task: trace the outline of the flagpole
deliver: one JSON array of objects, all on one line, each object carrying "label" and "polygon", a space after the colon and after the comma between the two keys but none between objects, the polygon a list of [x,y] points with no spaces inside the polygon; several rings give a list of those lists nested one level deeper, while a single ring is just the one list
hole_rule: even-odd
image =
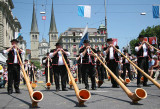
[{"label": "flagpole", "polygon": [[105,1],[105,22],[106,34],[106,41],[108,37],[107,26],[107,21],[106,8],[106,0]]}]

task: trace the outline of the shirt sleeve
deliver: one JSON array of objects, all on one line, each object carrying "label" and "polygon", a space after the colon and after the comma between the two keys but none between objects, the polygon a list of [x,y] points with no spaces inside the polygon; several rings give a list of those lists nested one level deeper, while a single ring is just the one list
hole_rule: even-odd
[{"label": "shirt sleeve", "polygon": [[105,52],[104,50],[103,55],[106,56],[106,51]]},{"label": "shirt sleeve", "polygon": [[84,57],[83,53],[80,53],[80,56],[83,57]]},{"label": "shirt sleeve", "polygon": [[49,56],[50,58],[54,57],[52,52],[51,54],[50,52]]},{"label": "shirt sleeve", "polygon": [[25,51],[23,49],[21,53],[23,56],[25,53]]},{"label": "shirt sleeve", "polygon": [[68,52],[66,52],[67,57],[71,56],[70,55],[70,53]]},{"label": "shirt sleeve", "polygon": [[43,63],[46,63],[46,60],[43,60]]},{"label": "shirt sleeve", "polygon": [[135,49],[136,53],[137,52],[140,50],[138,48],[140,47],[136,46]]},{"label": "shirt sleeve", "polygon": [[7,50],[3,50],[4,55],[5,54],[8,54],[8,51]]},{"label": "shirt sleeve", "polygon": [[150,48],[150,51],[153,52],[154,50],[154,48]]}]

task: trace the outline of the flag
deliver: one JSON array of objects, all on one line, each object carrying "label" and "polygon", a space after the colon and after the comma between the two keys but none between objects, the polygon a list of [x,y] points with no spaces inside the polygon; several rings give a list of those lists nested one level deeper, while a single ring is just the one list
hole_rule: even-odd
[{"label": "flag", "polygon": [[42,16],[42,20],[46,20],[46,16]]},{"label": "flag", "polygon": [[157,44],[157,37],[149,37],[149,43],[152,44]]},{"label": "flag", "polygon": [[118,39],[112,38],[113,42],[113,45],[116,46],[117,46],[118,42]]},{"label": "flag", "polygon": [[160,18],[160,7],[158,6],[152,6],[153,16],[153,18]]},{"label": "flag", "polygon": [[21,33],[19,32],[15,32],[15,39],[17,39],[20,35],[21,37]]},{"label": "flag", "polygon": [[88,26],[87,24],[86,28],[85,28],[82,36],[81,39],[79,46],[79,49],[82,45],[83,47],[83,42],[84,40],[88,40],[89,39],[88,36]]},{"label": "flag", "polygon": [[89,5],[78,5],[78,15],[82,17],[85,17],[90,18],[91,16],[91,6]]}]

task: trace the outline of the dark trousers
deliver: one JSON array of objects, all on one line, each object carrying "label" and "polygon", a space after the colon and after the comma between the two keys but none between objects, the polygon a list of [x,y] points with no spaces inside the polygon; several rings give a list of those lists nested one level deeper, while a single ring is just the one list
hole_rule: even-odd
[{"label": "dark trousers", "polygon": [[92,86],[90,87],[95,88],[96,88],[95,77],[96,73],[95,66],[91,64],[82,64],[82,77],[84,81],[85,85],[85,88],[88,88],[89,87],[88,80],[88,76],[91,78]]},{"label": "dark trousers", "polygon": [[31,80],[35,81],[34,75],[32,70],[30,76],[30,81],[33,81]]},{"label": "dark trousers", "polygon": [[[118,71],[118,62],[117,62],[113,59],[114,60],[109,60],[109,63],[107,63],[108,68],[115,74],[115,77],[116,75],[118,79],[119,78]],[[117,86],[118,84],[117,83],[111,75],[111,81],[112,85]]]},{"label": "dark trousers", "polygon": [[[148,67],[149,69],[148,64],[148,57],[144,57],[146,58],[142,57],[137,59],[139,60],[137,61],[138,63],[138,67],[140,67],[143,71],[144,69],[144,72],[148,74]],[[142,75],[140,71],[138,69],[137,81],[137,85],[140,84],[140,79]],[[146,85],[148,80],[144,75],[144,78],[143,85]]]},{"label": "dark trousers", "polygon": [[103,81],[104,79],[104,69],[103,65],[97,65],[98,77],[99,80]]},{"label": "dark trousers", "polygon": [[81,71],[82,65],[78,65],[78,75],[79,83],[83,82],[82,81],[82,75]]},{"label": "dark trousers", "polygon": [[23,83],[25,86],[26,82],[24,78],[23,76]]},{"label": "dark trousers", "polygon": [[61,76],[61,81],[62,89],[66,88],[66,84],[67,78],[68,75],[67,70],[65,66],[66,65],[57,65],[53,66],[54,77],[56,88],[56,89],[60,89],[59,82],[59,76]]},{"label": "dark trousers", "polygon": [[14,86],[15,90],[19,90],[20,78],[20,65],[18,64],[9,64],[8,67],[8,92],[9,90],[13,91],[13,87],[12,86],[14,80]]},{"label": "dark trousers", "polygon": [[[50,83],[53,83],[53,73],[52,68],[49,68],[50,74]],[[46,84],[48,81],[48,68],[49,67],[45,68],[45,72],[46,80]]]},{"label": "dark trousers", "polygon": [[126,74],[126,68],[128,72],[128,76],[131,81],[132,79],[132,77],[130,69],[130,64],[128,63],[124,64],[123,65],[123,71],[122,75],[121,75],[123,80],[125,80]]}]

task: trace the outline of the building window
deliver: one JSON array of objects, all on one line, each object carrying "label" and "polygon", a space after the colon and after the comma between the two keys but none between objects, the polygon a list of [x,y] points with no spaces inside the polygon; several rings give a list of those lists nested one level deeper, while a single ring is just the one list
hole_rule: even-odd
[{"label": "building window", "polygon": [[97,42],[97,38],[95,38],[95,42]]},{"label": "building window", "polygon": [[101,42],[104,42],[104,38],[101,38]]},{"label": "building window", "polygon": [[34,35],[32,35],[32,39],[34,39]]},{"label": "building window", "polygon": [[35,39],[37,39],[37,35],[35,35]]},{"label": "building window", "polygon": [[68,50],[68,45],[66,45],[66,49]]},{"label": "building window", "polygon": [[73,42],[76,42],[75,38],[74,37]]},{"label": "building window", "polygon": [[66,37],[66,41],[68,44],[68,39]]},{"label": "building window", "polygon": [[73,32],[73,36],[75,36],[75,32]]}]

